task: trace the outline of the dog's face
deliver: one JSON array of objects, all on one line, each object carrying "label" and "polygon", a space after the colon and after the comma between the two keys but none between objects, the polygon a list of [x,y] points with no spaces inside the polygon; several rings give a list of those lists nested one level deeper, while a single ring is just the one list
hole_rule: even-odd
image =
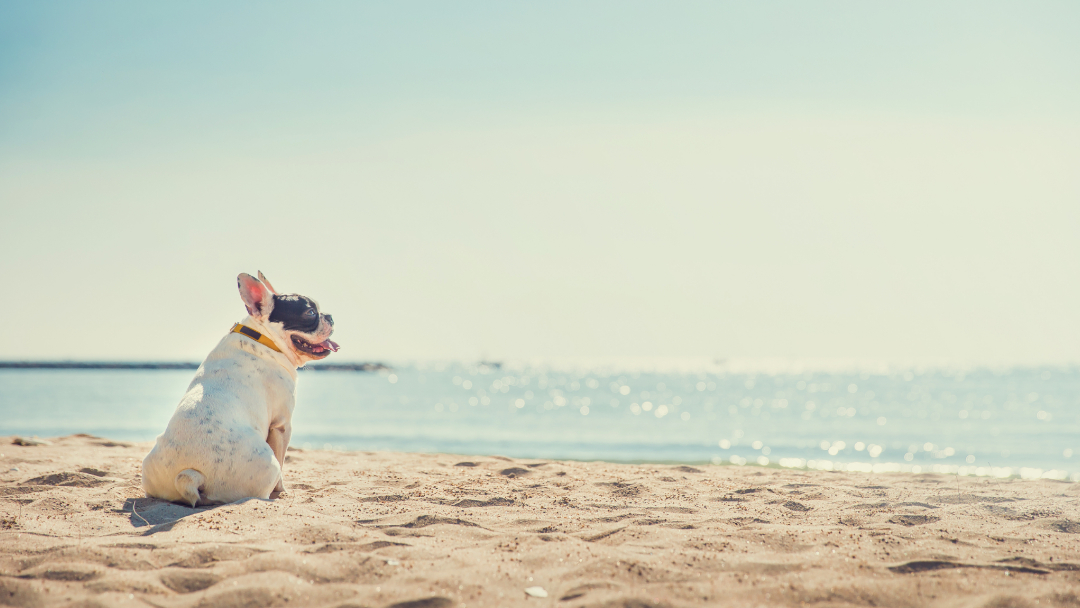
[{"label": "dog's face", "polygon": [[289,348],[301,363],[321,359],[338,350],[339,345],[329,339],[333,331],[333,320],[331,315],[322,313],[313,299],[297,294],[279,295],[260,271],[258,279],[245,274],[238,275],[238,285],[242,299],[250,315],[264,324],[269,331],[271,337],[280,348]]}]

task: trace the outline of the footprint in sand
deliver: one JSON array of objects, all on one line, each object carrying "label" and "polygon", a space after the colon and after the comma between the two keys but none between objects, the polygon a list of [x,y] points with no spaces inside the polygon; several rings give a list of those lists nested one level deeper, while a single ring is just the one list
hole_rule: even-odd
[{"label": "footprint in sand", "polygon": [[401,495],[385,495],[383,496],[374,496],[362,498],[357,501],[367,503],[367,502],[382,503],[405,501],[410,499],[408,497]]},{"label": "footprint in sand", "polygon": [[107,483],[109,482],[97,476],[84,473],[66,472],[61,472],[29,479],[22,485],[39,486],[84,487],[93,487]]},{"label": "footprint in sand", "polygon": [[462,508],[486,507],[495,506],[510,506],[516,503],[515,501],[507,498],[496,497],[488,500],[462,499],[452,504],[452,506]]},{"label": "footprint in sand", "polygon": [[940,521],[939,517],[931,515],[895,515],[888,520],[889,523],[893,523],[910,527],[910,526],[923,525]]},{"label": "footprint in sand", "polygon": [[185,557],[169,565],[184,568],[199,568],[219,562],[243,560],[259,553],[264,553],[266,550],[234,545],[212,545],[214,546],[203,547],[195,550]]},{"label": "footprint in sand", "polygon": [[[460,526],[483,528],[477,524],[456,518],[448,518],[429,515],[422,515],[417,517],[414,521],[402,524],[376,525],[375,528],[386,529],[388,534],[393,529],[417,529],[439,524],[462,525]],[[360,524],[366,522],[356,522]]]},{"label": "footprint in sand", "polygon": [[1053,520],[1042,523],[1041,527],[1058,532],[1073,534],[1080,534],[1080,522],[1076,522],[1068,520]]},{"label": "footprint in sand", "polygon": [[396,603],[388,606],[385,608],[451,608],[455,603],[451,600],[444,597],[432,597]]},{"label": "footprint in sand", "polygon": [[204,590],[212,586],[220,581],[221,577],[212,573],[206,572],[177,571],[164,573],[160,578],[163,585],[171,590],[182,594],[191,593]]}]

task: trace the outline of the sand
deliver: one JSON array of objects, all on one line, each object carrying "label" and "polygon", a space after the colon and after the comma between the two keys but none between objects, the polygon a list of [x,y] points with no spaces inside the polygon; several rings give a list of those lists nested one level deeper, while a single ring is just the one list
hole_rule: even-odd
[{"label": "sand", "polygon": [[410,454],[290,450],[286,472],[286,493],[277,499],[192,509],[142,497],[139,465],[150,444],[130,444],[82,435],[51,440],[52,445],[0,446],[0,605],[39,606],[279,607],[288,606],[438,608],[496,606],[996,606],[1080,606],[1080,487],[1067,482],[976,479],[941,475],[861,474],[729,466],[635,465]]}]

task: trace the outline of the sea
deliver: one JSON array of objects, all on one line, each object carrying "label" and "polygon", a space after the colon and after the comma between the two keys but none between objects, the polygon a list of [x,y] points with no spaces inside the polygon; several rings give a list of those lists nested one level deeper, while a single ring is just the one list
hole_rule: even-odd
[{"label": "sea", "polygon": [[[874,473],[897,472],[1080,481],[1080,367],[980,368],[921,367],[879,369],[749,370],[721,366],[673,367],[438,362],[401,364],[374,371],[300,372],[292,445],[306,449],[441,453],[595,461],[777,467]],[[162,432],[193,375],[193,370],[0,369],[0,435],[51,437],[83,433],[125,441],[149,441]]]}]

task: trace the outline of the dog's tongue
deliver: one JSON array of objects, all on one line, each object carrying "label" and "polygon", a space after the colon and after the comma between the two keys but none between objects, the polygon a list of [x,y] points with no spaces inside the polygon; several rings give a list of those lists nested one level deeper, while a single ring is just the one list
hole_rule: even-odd
[{"label": "dog's tongue", "polygon": [[323,347],[324,349],[328,349],[336,353],[339,349],[339,345],[331,340],[329,339],[319,344],[319,346]]}]

